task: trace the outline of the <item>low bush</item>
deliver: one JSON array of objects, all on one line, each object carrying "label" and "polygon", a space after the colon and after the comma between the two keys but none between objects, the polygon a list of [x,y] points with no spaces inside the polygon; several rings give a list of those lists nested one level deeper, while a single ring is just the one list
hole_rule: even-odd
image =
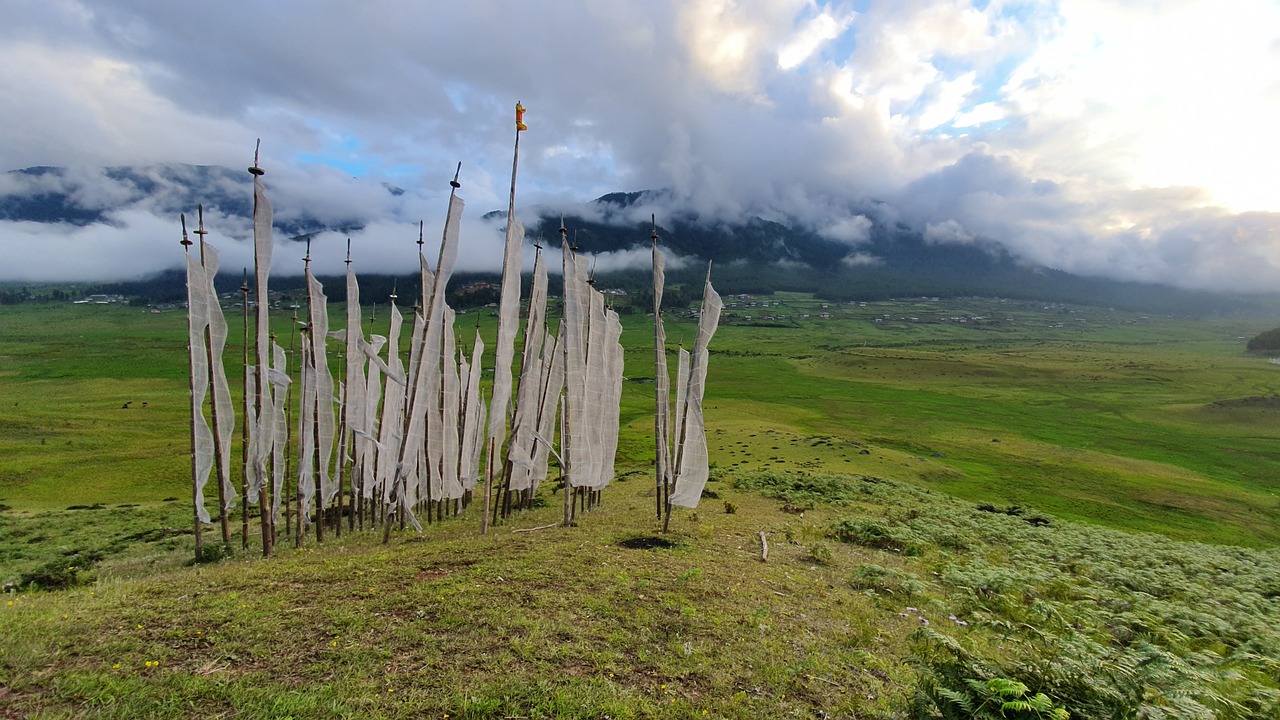
[{"label": "low bush", "polygon": [[872,563],[859,565],[851,575],[849,582],[855,590],[869,590],[878,593],[908,598],[925,592],[928,588],[928,584],[909,573]]}]

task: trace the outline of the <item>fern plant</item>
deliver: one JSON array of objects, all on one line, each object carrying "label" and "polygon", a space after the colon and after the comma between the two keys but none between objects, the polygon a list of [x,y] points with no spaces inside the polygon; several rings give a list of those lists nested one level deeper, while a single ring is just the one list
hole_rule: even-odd
[{"label": "fern plant", "polygon": [[1028,696],[1029,690],[1025,684],[1011,679],[998,677],[985,680],[966,678],[961,689],[938,687],[934,689],[939,697],[963,712],[963,717],[979,720],[1069,720],[1070,714],[1065,708],[1055,705],[1051,699],[1043,693]]}]

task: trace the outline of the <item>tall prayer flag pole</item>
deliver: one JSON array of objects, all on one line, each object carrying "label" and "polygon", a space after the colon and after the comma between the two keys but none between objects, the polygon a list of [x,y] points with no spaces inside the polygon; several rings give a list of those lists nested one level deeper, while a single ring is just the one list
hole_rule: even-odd
[{"label": "tall prayer flag pole", "polygon": [[195,324],[199,321],[192,313],[191,262],[189,255],[190,241],[187,233],[184,213],[179,217],[182,225],[182,239],[180,243],[184,248],[188,273],[188,338],[190,421],[191,462],[193,508],[194,520],[195,560],[198,564],[203,558],[203,546],[202,523],[208,519],[203,506],[202,482],[200,476],[202,469],[198,460],[197,414],[201,412],[200,399],[203,391],[198,390],[197,374],[196,350],[192,345],[192,338],[196,336]]},{"label": "tall prayer flag pole", "polygon": [[269,372],[271,364],[270,351],[269,305],[268,282],[272,251],[272,208],[266,197],[261,179],[265,172],[259,166],[260,138],[255,147],[254,163],[247,171],[253,176],[254,198],[253,213],[255,260],[256,329],[255,346],[256,370],[255,376],[256,416],[252,421],[256,424],[258,444],[253,459],[254,479],[258,484],[264,556],[271,555],[272,519],[269,511],[270,503],[265,460],[271,456],[271,447],[274,441],[274,419],[271,405]]},{"label": "tall prayer flag pole", "polygon": [[512,389],[511,365],[513,361],[515,334],[517,330],[520,298],[520,262],[523,228],[516,220],[514,214],[520,133],[528,129],[523,121],[524,107],[518,102],[515,109],[515,137],[505,240],[503,269],[495,359],[494,379],[489,414],[488,445],[488,461],[486,467],[486,493],[491,492],[493,482],[502,453],[507,428],[508,412]]}]

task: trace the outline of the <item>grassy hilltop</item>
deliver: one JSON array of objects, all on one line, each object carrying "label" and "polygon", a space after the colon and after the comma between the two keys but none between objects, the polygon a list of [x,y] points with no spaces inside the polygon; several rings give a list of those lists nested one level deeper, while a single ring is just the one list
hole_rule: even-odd
[{"label": "grassy hilltop", "polygon": [[[543,487],[545,504],[480,537],[476,510],[383,545],[360,532],[264,561],[239,553],[217,565],[183,567],[190,550],[183,314],[113,306],[28,305],[3,309],[0,323],[0,579],[21,586],[0,608],[0,710],[40,716],[269,717],[996,717],[1003,701],[1009,717],[1047,717],[1063,706],[1075,717],[1274,717],[1279,704],[1280,516],[1280,369],[1242,350],[1268,320],[1191,320],[1064,305],[976,299],[825,304],[804,295],[732,298],[714,345],[705,407],[715,481],[698,512],[678,514],[668,547],[629,549],[625,541],[652,537],[652,318],[625,317],[627,358],[617,482],[575,528],[541,528],[557,519],[559,495]],[[465,338],[478,317],[487,342],[495,331],[486,311],[458,317]],[[670,317],[667,337],[692,341],[693,325]],[[289,337],[287,317],[277,314],[280,341]],[[228,362],[240,355],[233,329]],[[771,546],[761,563],[761,531]]]}]

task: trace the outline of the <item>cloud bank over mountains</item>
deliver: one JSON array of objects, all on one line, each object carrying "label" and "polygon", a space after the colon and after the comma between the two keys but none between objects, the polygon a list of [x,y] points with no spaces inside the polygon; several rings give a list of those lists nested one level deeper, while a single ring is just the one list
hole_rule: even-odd
[{"label": "cloud bank over mountains", "polygon": [[[1280,133],[1280,6],[1267,0],[1112,2],[720,0],[653,2],[395,4],[117,3],[0,1],[0,47],[10,61],[0,68],[0,102],[21,110],[0,115],[0,171],[39,165],[68,166],[92,181],[100,167],[179,163],[244,168],[259,136],[280,221],[361,225],[351,236],[372,265],[400,265],[405,234],[422,218],[437,235],[454,166],[462,160],[475,269],[498,266],[493,226],[479,217],[506,204],[514,100],[529,107],[522,147],[518,217],[531,207],[572,208],[610,191],[664,188],[662,212],[712,223],[740,223],[756,216],[806,228],[850,247],[850,264],[875,262],[859,251],[872,223],[905,224],[935,243],[1001,243],[1024,260],[1073,272],[1217,289],[1272,290],[1280,279]],[[96,277],[176,265],[178,229],[165,189],[130,188],[108,178],[79,184],[78,203],[105,210],[103,221],[81,226],[0,221],[0,276],[6,278]],[[234,267],[244,227],[234,215],[212,207],[205,217]],[[247,200],[247,175],[219,190]],[[0,195],[17,191],[0,175]]]}]

